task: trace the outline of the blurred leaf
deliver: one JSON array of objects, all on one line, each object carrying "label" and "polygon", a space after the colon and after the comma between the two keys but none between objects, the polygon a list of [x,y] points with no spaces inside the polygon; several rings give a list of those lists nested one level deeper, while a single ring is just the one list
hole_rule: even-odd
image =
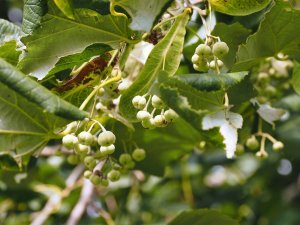
[{"label": "blurred leaf", "polygon": [[61,57],[74,54],[83,51],[88,46],[95,43],[103,43],[115,47],[119,47],[119,42],[136,42],[131,39],[132,32],[127,28],[128,21],[123,17],[117,17],[110,15],[103,16],[94,11],[87,9],[75,9],[74,12],[75,20],[71,20],[64,16],[56,6],[49,4],[50,11],[44,16],[40,27],[34,31],[32,35],[22,38],[22,40],[27,47],[28,54],[25,57],[20,63],[19,66],[24,73],[30,73],[39,79],[43,79],[49,71]]},{"label": "blurred leaf", "polygon": [[300,95],[300,64],[296,62],[294,62],[293,73],[292,77],[292,81],[291,82],[293,87],[296,92],[296,93]]},{"label": "blurred leaf", "polygon": [[296,94],[291,94],[293,95],[289,95],[281,99],[275,106],[278,107],[286,109],[291,112],[296,113],[300,113],[300,96]]},{"label": "blurred leaf", "polygon": [[20,37],[21,33],[21,29],[16,25],[6,20],[0,18],[0,45],[6,42],[13,40],[18,41]]},{"label": "blurred leaf", "polygon": [[40,26],[42,16],[47,12],[47,0],[25,0],[24,5],[23,12],[22,31],[27,35],[31,33],[37,28]]},{"label": "blurred leaf", "polygon": [[57,96],[41,85],[27,76],[5,61],[0,58],[0,81],[7,86],[25,97],[29,100],[35,103],[44,109],[45,111],[62,117],[68,119],[78,120],[83,119],[89,115],[85,112],[80,110],[76,107],[69,103],[61,99]]},{"label": "blurred leaf", "polygon": [[222,41],[226,42],[229,47],[229,53],[221,59],[225,64],[228,69],[230,69],[233,65],[235,61],[236,57],[236,55],[239,45],[245,42],[248,36],[250,35],[251,31],[240,24],[238,23],[230,24],[230,25],[222,23],[217,23],[213,30],[212,34],[219,37]]},{"label": "blurred leaf", "polygon": [[261,10],[267,6],[271,1],[272,0],[262,0],[258,1],[248,0],[208,0],[214,10],[225,14],[237,16],[243,16],[248,15]]},{"label": "blurred leaf", "polygon": [[214,225],[218,224],[227,225],[238,225],[240,224],[236,221],[227,216],[222,214],[219,212],[215,210],[204,209],[200,209],[200,210],[187,211],[183,212],[180,214],[173,220],[167,225]]},{"label": "blurred leaf", "polygon": [[[20,165],[18,165],[17,161],[9,154],[5,153],[3,154],[0,150],[0,168],[5,170],[9,170],[18,171],[20,169]],[[1,135],[1,130],[0,133]]]},{"label": "blurred leaf", "polygon": [[0,58],[4,59],[4,60],[13,65],[16,66],[19,60],[19,57],[21,53],[21,51],[17,51],[16,48],[17,48],[17,44],[15,40],[7,42],[2,45],[0,45]]},{"label": "blurred leaf", "polygon": [[135,121],[136,119],[136,110],[133,106],[131,102],[133,97],[137,95],[142,95],[146,93],[150,89],[159,73],[164,70],[169,76],[174,75],[179,66],[183,45],[185,33],[186,33],[185,28],[189,18],[189,10],[185,10],[182,14],[177,17],[171,28],[166,36],[154,47],[149,56],[147,60],[145,65],[138,76],[133,85],[130,86],[122,95],[120,101],[120,111],[122,115],[130,120]]},{"label": "blurred leaf", "polygon": [[131,29],[135,30],[151,32],[150,31],[154,23],[170,4],[174,0],[162,0],[158,1],[154,0],[143,1],[129,0],[114,0],[113,3],[113,7],[118,6],[122,7],[129,14],[132,19],[131,26],[130,24]]},{"label": "blurred leaf", "polygon": [[269,57],[274,56],[280,53],[288,54],[292,59],[300,60],[300,51],[298,46],[300,45],[300,40],[296,31],[300,29],[300,11],[293,9],[289,3],[281,1],[276,1],[276,5],[267,13],[265,17],[262,21],[258,30],[255,34],[249,37],[245,45],[240,46],[239,50],[237,54],[237,63],[233,66],[233,71],[246,70],[259,63],[263,59]]}]

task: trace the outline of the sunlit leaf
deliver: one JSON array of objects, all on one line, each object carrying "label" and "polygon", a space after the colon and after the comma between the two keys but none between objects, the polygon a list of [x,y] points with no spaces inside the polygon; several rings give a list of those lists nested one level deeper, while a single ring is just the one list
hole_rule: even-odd
[{"label": "sunlit leaf", "polygon": [[185,10],[182,14],[177,17],[174,23],[166,36],[154,47],[149,56],[145,65],[138,76],[133,85],[129,86],[131,87],[125,91],[121,98],[120,103],[120,112],[126,117],[131,120],[135,120],[136,111],[131,103],[133,97],[140,94],[142,95],[146,93],[150,89],[156,78],[161,71],[165,71],[170,76],[174,74],[178,68],[180,63],[181,53],[182,52],[185,33],[185,27],[188,21],[189,17],[189,10]]}]

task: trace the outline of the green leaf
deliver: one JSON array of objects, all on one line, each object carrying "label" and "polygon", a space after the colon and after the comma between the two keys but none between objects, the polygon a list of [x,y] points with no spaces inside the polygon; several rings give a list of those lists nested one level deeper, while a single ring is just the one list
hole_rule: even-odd
[{"label": "green leaf", "polygon": [[54,68],[50,70],[49,74],[48,75],[54,74],[61,71],[71,68],[76,67],[74,66],[78,67],[85,62],[90,60],[93,56],[98,56],[103,55],[103,54],[112,49],[108,46],[103,44],[94,44],[90,46],[89,46],[80,53],[75,54],[67,56],[60,58],[58,62],[56,63]]},{"label": "green leaf", "polygon": [[[41,149],[46,145],[48,141],[57,136],[52,132],[70,122],[66,120],[55,116],[46,112],[41,108],[28,100],[15,91],[0,81],[0,154],[4,157],[6,154],[6,157],[11,156],[20,164],[23,156],[30,155]],[[1,77],[4,69],[2,59],[1,61],[1,67],[0,71]],[[11,69],[6,67],[5,70],[9,70]]]},{"label": "green leaf", "polygon": [[175,219],[171,221],[168,225],[214,225],[218,224],[227,225],[238,225],[240,224],[236,221],[227,216],[222,214],[219,212],[215,210],[203,209],[198,209],[200,210],[187,211],[183,212],[176,217]]},{"label": "green leaf", "polygon": [[222,73],[218,75],[212,74],[190,74],[180,75],[176,76],[176,78],[183,81],[187,83],[192,87],[200,91],[207,91],[205,92],[214,91],[225,91],[229,89],[231,87],[239,83],[244,79],[247,74],[248,76],[248,72],[244,71],[243,72],[229,73]]},{"label": "green leaf", "polygon": [[217,112],[218,111],[223,110],[224,106],[223,107],[224,92],[220,91],[212,92],[206,92],[200,91],[194,88],[184,81],[180,80],[175,77],[163,78],[163,73],[160,77],[159,95],[166,104],[168,106],[177,112],[178,115],[196,129],[206,140],[214,144],[219,147],[223,147],[223,138],[220,134],[218,129],[212,129],[208,131],[203,131],[202,124],[203,117],[209,113]]},{"label": "green leaf", "polygon": [[294,62],[293,72],[292,77],[292,85],[297,94],[299,94],[300,96],[300,64],[296,62]]},{"label": "green leaf", "polygon": [[[183,76],[177,76],[169,77],[163,72],[159,74],[158,84],[159,82],[157,89],[161,89],[168,88],[175,89],[179,96],[183,96],[194,109],[204,111],[210,110],[214,111],[218,111],[223,108],[224,91],[210,91],[210,92],[194,88],[191,84],[182,79]],[[206,89],[212,89],[206,86]],[[165,100],[168,101],[168,99]]]},{"label": "green leaf", "polygon": [[16,25],[6,20],[2,19],[0,19],[0,44],[2,44],[9,41],[14,40],[18,41],[20,37],[21,31],[21,29]]},{"label": "green leaf", "polygon": [[169,76],[173,75],[179,67],[181,55],[183,47],[184,37],[186,32],[185,27],[189,19],[188,10],[185,10],[182,14],[177,17],[174,23],[166,36],[154,47],[149,56],[147,60],[145,65],[138,76],[133,85],[131,85],[129,89],[127,89],[121,97],[120,104],[120,111],[122,115],[130,120],[135,120],[136,114],[136,109],[133,107],[131,102],[133,97],[140,94],[144,94],[148,92],[155,80],[158,75],[161,71],[165,71]]},{"label": "green leaf", "polygon": [[159,0],[161,1],[153,0],[144,1],[128,0],[114,0],[113,2],[112,0],[113,6],[113,7],[118,6],[122,7],[129,14],[132,19],[131,26],[130,24],[131,29],[136,30],[145,31],[149,32],[151,29],[154,23],[158,18],[170,4],[174,0]]},{"label": "green leaf", "polygon": [[21,51],[17,51],[16,48],[17,48],[17,44],[16,41],[10,41],[8,42],[7,42],[2,45],[0,45],[0,58],[4,59],[5,60],[9,63],[15,66],[16,66],[19,60],[19,57],[21,53]]},{"label": "green leaf", "polygon": [[296,31],[300,29],[300,11],[293,9],[289,3],[281,1],[276,1],[276,5],[267,13],[265,17],[262,21],[258,30],[254,35],[250,36],[245,44],[241,46],[237,54],[237,62],[232,69],[235,71],[246,70],[259,63],[259,61],[268,57],[275,56],[279,53],[283,53],[289,55],[290,57],[299,61],[300,59],[300,47],[299,49],[300,42],[299,35]]},{"label": "green leaf", "polygon": [[42,16],[47,12],[47,0],[25,0],[24,5],[23,12],[22,31],[27,35],[31,33],[37,28],[40,26]]},{"label": "green leaf", "polygon": [[15,68],[11,65],[2,59],[0,59],[0,81],[4,84],[8,86],[12,89],[43,108],[48,112],[62,117],[67,119],[78,120],[83,119],[88,116],[88,114],[78,109],[78,108],[63,100],[38,83],[22,73]]},{"label": "green leaf", "polygon": [[228,69],[230,69],[234,63],[235,61],[237,51],[240,44],[244,43],[251,32],[252,31],[242,26],[241,24],[237,23],[231,24],[217,23],[213,30],[212,34],[216,36],[219,36],[222,41],[226,42],[229,47],[229,52],[222,60],[225,64]]},{"label": "green leaf", "polygon": [[75,20],[72,20],[64,16],[57,7],[53,5],[49,5],[50,11],[44,16],[40,27],[34,31],[32,35],[22,38],[23,43],[27,46],[28,55],[21,61],[19,66],[25,74],[30,73],[39,79],[43,79],[50,69],[52,69],[59,59],[61,57],[81,52],[88,46],[95,43],[101,43],[109,45],[113,47],[118,47],[120,42],[136,42],[131,39],[132,33],[128,28],[128,20],[123,17],[117,17],[110,15],[103,16],[94,11],[87,9],[75,9],[74,14]]},{"label": "green leaf", "polygon": [[208,0],[214,10],[221,12],[225,14],[237,16],[243,16],[248,15],[261,10],[267,6],[271,1],[272,0],[258,0],[260,1],[254,0]]}]

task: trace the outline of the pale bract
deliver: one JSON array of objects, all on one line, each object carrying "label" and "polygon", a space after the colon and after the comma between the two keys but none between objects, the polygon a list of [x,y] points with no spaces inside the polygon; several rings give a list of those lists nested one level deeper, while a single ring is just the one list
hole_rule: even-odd
[{"label": "pale bract", "polygon": [[259,104],[259,102],[257,100],[253,99],[252,98],[251,103],[258,106],[257,112],[261,118],[273,126],[275,126],[274,121],[277,121],[281,119],[286,112],[286,110],[279,108],[275,108],[271,106],[268,104]]},{"label": "pale bract", "polygon": [[204,117],[202,122],[202,126],[203,130],[207,130],[218,127],[220,128],[220,132],[224,139],[223,144],[224,142],[226,153],[227,158],[233,158],[236,148],[238,137],[237,129],[238,129],[242,128],[243,120],[242,116],[239,114],[231,112],[227,110],[223,110],[212,114],[210,114]]}]

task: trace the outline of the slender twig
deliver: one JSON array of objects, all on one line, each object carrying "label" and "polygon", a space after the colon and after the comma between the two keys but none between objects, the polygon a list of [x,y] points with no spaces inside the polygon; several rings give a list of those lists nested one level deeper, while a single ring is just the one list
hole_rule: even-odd
[{"label": "slender twig", "polygon": [[94,204],[91,206],[100,214],[107,224],[108,225],[115,225],[115,224],[112,218],[108,212],[102,208],[99,207]]},{"label": "slender twig", "polygon": [[66,223],[66,225],[77,225],[82,217],[85,211],[87,206],[90,202],[92,198],[94,188],[93,184],[89,181],[90,180],[84,179],[83,186],[82,188],[80,197],[77,203],[73,209]]},{"label": "slender twig", "polygon": [[84,170],[84,169],[83,165],[78,165],[72,172],[69,176],[66,181],[66,188],[62,191],[60,195],[51,195],[44,207],[33,219],[30,225],[40,225],[44,224],[49,217],[59,206],[63,198],[69,195],[70,192],[76,187],[78,183],[78,179],[81,175]]},{"label": "slender twig", "polygon": [[121,79],[121,76],[116,76],[118,77],[113,77],[102,83],[96,87],[94,89],[85,100],[81,105],[80,108],[82,110],[86,107],[89,102],[96,94],[99,90],[101,88],[113,82],[117,81]]}]

